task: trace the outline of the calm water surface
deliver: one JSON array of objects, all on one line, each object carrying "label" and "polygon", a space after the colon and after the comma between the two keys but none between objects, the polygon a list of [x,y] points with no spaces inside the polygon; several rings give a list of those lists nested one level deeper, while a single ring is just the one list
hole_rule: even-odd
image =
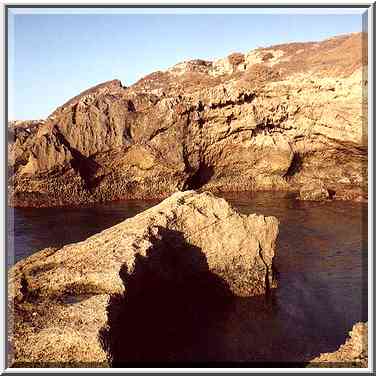
[{"label": "calm water surface", "polygon": [[[280,221],[280,230],[275,264],[278,271],[278,287],[269,298],[235,298],[225,315],[211,324],[196,330],[200,333],[195,344],[179,358],[188,361],[207,361],[286,362],[305,361],[323,352],[334,351],[343,342],[354,323],[367,320],[367,208],[366,204],[338,201],[322,203],[317,202],[302,202],[282,194],[259,193],[226,195],[226,199],[239,211],[246,214],[255,212],[266,215],[275,215]],[[9,224],[9,250],[15,249],[8,256],[8,263],[11,264],[47,246],[56,246],[79,241],[155,205],[156,201],[133,201],[105,204],[97,204],[86,208],[10,209]]]}]

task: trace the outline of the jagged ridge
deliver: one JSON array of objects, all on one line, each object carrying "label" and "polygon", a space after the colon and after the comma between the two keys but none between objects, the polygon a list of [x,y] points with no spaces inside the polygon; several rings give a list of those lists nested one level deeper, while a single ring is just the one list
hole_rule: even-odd
[{"label": "jagged ridge", "polygon": [[245,54],[235,53],[213,62],[195,60],[178,64],[164,72],[154,72],[127,88],[116,79],[85,91],[61,106],[30,132],[16,132],[9,149],[10,205],[21,206],[75,205],[88,202],[166,196],[178,189],[201,188],[214,191],[228,191],[273,189],[296,190],[308,182],[320,181],[339,198],[353,198],[365,196],[367,181],[367,124],[363,74],[367,60],[363,33],[354,33],[319,42],[287,44],[253,50]]}]

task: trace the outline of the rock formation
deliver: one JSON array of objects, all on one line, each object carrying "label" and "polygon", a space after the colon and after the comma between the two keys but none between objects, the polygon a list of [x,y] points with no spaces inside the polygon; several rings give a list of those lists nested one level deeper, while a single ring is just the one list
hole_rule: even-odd
[{"label": "rock formation", "polygon": [[319,181],[314,181],[302,186],[299,193],[299,197],[301,200],[316,201],[320,201],[328,199],[330,195],[328,191],[323,184]]},{"label": "rock formation", "polygon": [[332,353],[324,353],[314,359],[310,362],[309,367],[355,367],[368,368],[368,323],[359,322],[353,326],[352,330],[349,333],[349,337],[343,345],[336,351]]},{"label": "rock formation", "polygon": [[[239,214],[223,199],[217,198],[212,194],[188,191],[176,193],[153,208],[95,235],[80,243],[67,245],[60,249],[45,249],[15,264],[9,271],[9,317],[11,321],[11,362],[16,366],[73,366],[105,366],[112,359],[119,360],[118,350],[135,346],[130,339],[129,327],[120,335],[122,325],[135,326],[129,318],[132,301],[147,294],[146,307],[136,309],[137,315],[145,314],[152,317],[152,329],[172,325],[174,319],[180,319],[188,309],[190,321],[195,318],[202,320],[211,308],[220,313],[213,302],[216,297],[247,296],[266,294],[275,284],[272,264],[278,232],[278,222],[276,218],[253,214],[248,216]],[[180,322],[177,326],[181,332],[188,325]],[[161,306],[165,309],[158,320],[157,313]],[[177,312],[173,305],[178,303],[182,305]]]},{"label": "rock formation", "polygon": [[60,107],[31,131],[16,129],[9,141],[9,201],[12,206],[26,206],[79,205],[83,203],[133,198],[145,198],[167,196],[176,190],[199,189],[214,191],[283,190],[297,191],[305,184],[320,180],[335,198],[352,199],[366,197],[367,177],[367,49],[367,36],[361,32],[336,37],[320,42],[286,44],[253,50],[245,54],[235,53],[216,61],[194,60],[180,63],[163,72],[154,72],[129,87],[123,87],[118,80],[110,81],[83,92]]}]

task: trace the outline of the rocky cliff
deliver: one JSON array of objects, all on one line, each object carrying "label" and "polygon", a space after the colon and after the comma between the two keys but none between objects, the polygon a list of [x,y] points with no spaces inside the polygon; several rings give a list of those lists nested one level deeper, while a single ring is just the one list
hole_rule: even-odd
[{"label": "rocky cliff", "polygon": [[177,190],[200,189],[215,191],[276,190],[299,190],[303,185],[318,183],[325,186],[331,197],[352,199],[366,196],[367,178],[367,92],[367,35],[357,33],[332,38],[321,42],[285,44],[253,50],[247,53],[234,53],[225,58],[214,61],[193,60],[180,63],[165,71],[154,72],[129,87],[123,87],[118,80],[106,82],[82,93],[58,108],[44,121],[33,125],[32,129],[15,124],[9,138],[9,201],[12,206],[76,205],[88,202],[166,196]]},{"label": "rocky cliff", "polygon": [[232,296],[253,296],[267,293],[275,284],[272,264],[278,232],[277,218],[253,214],[248,216],[239,214],[223,199],[217,198],[210,193],[197,193],[189,191],[176,193],[158,205],[140,214],[79,243],[65,246],[60,249],[45,249],[19,262],[9,270],[10,363],[14,366],[104,366],[124,361],[164,361],[184,359],[184,348],[189,347],[197,328],[205,328],[204,319],[212,326],[223,310],[223,301]]}]

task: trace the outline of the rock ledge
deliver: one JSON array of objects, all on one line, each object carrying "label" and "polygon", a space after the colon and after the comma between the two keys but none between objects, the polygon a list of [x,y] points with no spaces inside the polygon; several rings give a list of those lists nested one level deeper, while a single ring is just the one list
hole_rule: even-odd
[{"label": "rock ledge", "polygon": [[[12,363],[21,366],[49,365],[54,364],[76,366],[92,364],[107,365],[113,355],[109,348],[118,342],[111,339],[118,331],[114,329],[129,310],[124,302],[151,292],[151,302],[159,293],[158,304],[145,310],[156,311],[161,302],[184,298],[184,303],[188,309],[200,310],[211,299],[216,296],[247,296],[263,294],[275,285],[272,264],[278,232],[278,222],[276,218],[253,214],[248,216],[239,214],[223,199],[217,198],[212,194],[189,191],[176,193],[153,208],[95,235],[80,243],[67,245],[60,249],[45,249],[17,263],[9,272],[9,296],[10,314],[14,327],[13,335],[10,341],[13,347]],[[180,292],[174,298],[165,300],[164,293],[172,288]],[[174,315],[172,307],[164,316]],[[144,303],[148,307],[148,300]]]}]

